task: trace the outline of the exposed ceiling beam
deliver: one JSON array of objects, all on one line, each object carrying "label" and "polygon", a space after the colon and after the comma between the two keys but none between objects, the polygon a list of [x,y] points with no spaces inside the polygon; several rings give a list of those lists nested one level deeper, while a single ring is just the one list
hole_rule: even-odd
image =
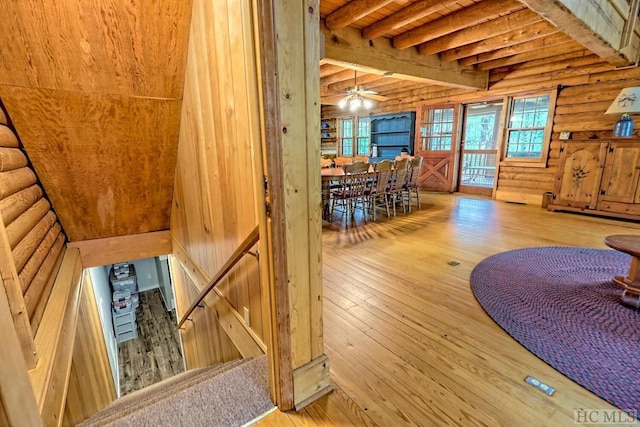
[{"label": "exposed ceiling beam", "polygon": [[454,31],[460,30],[470,26],[478,24],[488,20],[493,16],[499,16],[522,9],[522,5],[513,0],[484,0],[458,12],[452,13],[441,18],[400,34],[394,37],[393,42],[394,48],[403,49],[441,37]]},{"label": "exposed ceiling beam", "polygon": [[503,34],[488,38],[484,40],[466,45],[441,53],[441,58],[447,61],[454,61],[466,57],[480,54],[515,45],[551,35],[558,32],[556,28],[550,25],[545,21],[542,21],[507,34]]},{"label": "exposed ceiling beam", "polygon": [[540,15],[570,37],[613,65],[620,66],[629,65],[631,61],[627,58],[617,49],[622,41],[625,20],[616,13],[608,14],[604,7],[614,7],[610,2],[591,0],[582,0],[578,2],[571,0],[517,0]]},{"label": "exposed ceiling beam", "polygon": [[447,62],[442,60],[435,55],[421,55],[414,49],[401,51],[393,47],[390,40],[385,38],[379,38],[374,41],[362,38],[359,31],[348,27],[338,31],[331,31],[321,24],[321,28],[325,40],[324,63],[344,64],[350,68],[356,68],[350,64],[374,74],[387,73],[395,78],[458,87],[478,89],[485,89],[488,81],[488,76],[486,72],[479,72],[471,67],[464,67],[454,62]]},{"label": "exposed ceiling beam", "polygon": [[544,50],[540,50],[513,55],[508,57],[485,62],[478,64],[477,68],[483,70],[487,70],[519,64],[532,61],[552,59],[559,55],[572,55],[572,57],[578,57],[590,54],[590,52],[581,45],[572,40],[567,42],[545,48]]},{"label": "exposed ceiling beam", "polygon": [[402,27],[414,21],[422,18],[439,10],[447,7],[457,2],[459,0],[420,0],[364,28],[362,31],[363,38],[372,39],[381,36],[392,30]]},{"label": "exposed ceiling beam", "polygon": [[551,46],[566,42],[571,40],[568,36],[560,32],[557,32],[549,36],[514,45],[509,46],[505,48],[463,58],[457,62],[461,64],[466,65],[470,65],[507,57],[522,53],[530,52],[538,50],[543,50]]},{"label": "exposed ceiling beam", "polygon": [[418,49],[421,54],[432,54],[452,49],[457,47],[476,42],[492,37],[511,32],[533,23],[542,21],[542,18],[537,14],[529,10],[525,9],[505,16],[464,29],[427,42],[420,45]]},{"label": "exposed ceiling beam", "polygon": [[325,17],[325,23],[328,28],[335,30],[343,28],[380,8],[381,8],[394,1],[395,0],[352,0]]}]

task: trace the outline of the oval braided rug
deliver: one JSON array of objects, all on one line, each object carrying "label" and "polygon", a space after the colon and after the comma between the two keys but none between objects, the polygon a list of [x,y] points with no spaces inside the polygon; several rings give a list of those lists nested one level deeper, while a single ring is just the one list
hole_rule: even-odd
[{"label": "oval braided rug", "polygon": [[640,312],[621,304],[622,290],[611,281],[615,275],[627,275],[631,256],[613,250],[563,247],[536,247],[503,252],[487,258],[477,265],[471,273],[471,287],[479,303],[494,321],[531,352],[571,379],[617,407],[635,414],[640,413]]}]

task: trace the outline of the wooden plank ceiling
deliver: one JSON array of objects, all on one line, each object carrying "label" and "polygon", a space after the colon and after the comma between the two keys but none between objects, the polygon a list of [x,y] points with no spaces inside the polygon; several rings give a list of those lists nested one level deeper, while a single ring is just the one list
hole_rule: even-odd
[{"label": "wooden plank ceiling", "polygon": [[[357,83],[361,88],[374,91],[388,99],[395,99],[415,89],[438,91],[448,87],[465,87],[464,82],[453,79],[452,74],[486,73],[486,86],[474,89],[484,89],[515,71],[523,64],[534,61],[551,69],[555,66],[571,68],[566,61],[591,54],[587,47],[594,47],[593,34],[589,34],[579,43],[566,34],[542,16],[527,7],[531,0],[321,0],[321,16],[325,24],[326,51],[321,63],[321,95],[323,104],[335,104],[354,84],[357,69]],[[355,54],[351,62],[331,51],[333,44],[346,45],[346,50],[355,48],[354,31],[358,34],[362,44],[373,49],[386,37],[390,44],[399,54],[411,50],[432,61],[440,61],[438,68],[449,70],[449,77],[439,81],[402,75],[384,68],[389,61],[383,58],[375,67]],[[625,63],[624,59],[610,49],[600,57],[618,65]],[[608,46],[604,44],[598,53],[604,52]],[[473,84],[466,84],[467,88],[474,88]],[[544,15],[550,14],[547,7]]]},{"label": "wooden plank ceiling", "polygon": [[0,33],[0,96],[61,223],[71,241],[126,235],[168,229],[177,151],[181,103],[192,1],[157,0],[152,2],[124,0],[66,1],[5,1],[3,11],[3,29]]}]

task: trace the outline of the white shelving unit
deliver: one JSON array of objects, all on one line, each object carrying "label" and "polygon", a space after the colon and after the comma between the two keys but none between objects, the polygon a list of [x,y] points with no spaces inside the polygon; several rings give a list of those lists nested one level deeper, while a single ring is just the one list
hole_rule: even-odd
[{"label": "white shelving unit", "polygon": [[124,342],[138,336],[135,310],[138,305],[138,287],[134,264],[116,264],[111,268],[109,278],[112,295],[112,313],[114,332],[118,343]]}]

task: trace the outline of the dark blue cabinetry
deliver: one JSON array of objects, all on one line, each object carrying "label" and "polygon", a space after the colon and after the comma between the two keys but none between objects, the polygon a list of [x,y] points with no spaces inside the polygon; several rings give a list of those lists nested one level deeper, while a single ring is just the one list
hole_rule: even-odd
[{"label": "dark blue cabinetry", "polygon": [[415,127],[415,112],[402,113],[374,116],[371,117],[371,137],[372,153],[377,155],[377,157],[372,157],[371,161],[377,161],[385,159],[394,160],[396,156],[399,156],[404,148],[411,155],[413,155],[413,151]]}]

